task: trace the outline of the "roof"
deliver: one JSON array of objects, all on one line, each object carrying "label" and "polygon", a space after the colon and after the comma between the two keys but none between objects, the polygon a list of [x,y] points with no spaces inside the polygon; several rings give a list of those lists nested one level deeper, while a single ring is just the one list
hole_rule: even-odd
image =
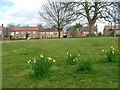
[{"label": "roof", "polygon": [[40,32],[56,32],[57,30],[58,29],[46,28],[42,28],[41,27]]},{"label": "roof", "polygon": [[104,30],[114,29],[112,30],[120,30],[120,26],[106,26],[105,25]]},{"label": "roof", "polygon": [[18,27],[11,27],[10,31],[39,31],[39,27],[35,26],[26,26],[20,27],[16,26]]},{"label": "roof", "polygon": [[[89,31],[89,27],[87,26],[88,27],[84,27],[83,26],[82,31],[88,32]],[[97,27],[94,27],[94,31],[97,31]]]}]

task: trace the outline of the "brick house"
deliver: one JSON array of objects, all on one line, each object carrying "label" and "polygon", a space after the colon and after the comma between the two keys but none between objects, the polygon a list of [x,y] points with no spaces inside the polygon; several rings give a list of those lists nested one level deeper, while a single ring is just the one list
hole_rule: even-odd
[{"label": "brick house", "polygon": [[[74,27],[70,27],[67,31],[67,36],[70,37],[83,37],[89,35],[89,27],[84,27],[80,30],[77,30],[77,28],[73,26]],[[97,27],[94,27],[94,33],[97,37],[98,34],[98,30]]]},{"label": "brick house", "polygon": [[103,32],[104,36],[110,36],[112,34],[116,35],[120,35],[120,26],[105,26]]},{"label": "brick house", "polygon": [[76,27],[75,29],[74,25],[73,27],[70,27],[67,31],[67,37],[81,37],[82,35],[81,31],[79,29],[78,31]]},{"label": "brick house", "polygon": [[21,27],[15,26],[16,27],[11,27],[9,31],[11,36],[13,37],[11,38],[18,39],[26,38],[26,34],[29,33],[29,37],[32,38],[39,38],[39,27],[35,26],[25,26]]},{"label": "brick house", "polygon": [[4,30],[3,23],[1,27],[0,25],[0,40],[2,40],[3,36],[3,28]]},{"label": "brick house", "polygon": [[[25,26],[21,27],[15,26],[16,27],[11,27],[9,30],[9,32],[12,37],[12,39],[25,39],[26,38],[26,34],[29,33],[29,37],[32,38],[57,38],[58,36],[58,30],[51,28],[41,28],[37,26]],[[63,33],[61,30],[61,37],[63,37]]]},{"label": "brick house", "polygon": [[[40,38],[58,38],[58,30],[54,28],[40,28],[40,33],[39,31]],[[60,36],[62,39],[63,35],[63,31],[60,32]]]},{"label": "brick house", "polygon": [[[87,26],[88,27],[83,27],[82,29],[82,33],[81,31],[83,37],[84,36],[90,35],[89,34],[89,27]],[[98,31],[97,27],[94,27],[94,34],[97,36],[98,35]]]}]

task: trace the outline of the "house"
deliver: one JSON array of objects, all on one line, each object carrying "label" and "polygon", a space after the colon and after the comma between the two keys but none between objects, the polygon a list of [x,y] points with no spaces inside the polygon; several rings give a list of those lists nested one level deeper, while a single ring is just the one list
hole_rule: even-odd
[{"label": "house", "polygon": [[9,31],[10,32],[10,36],[12,36],[12,38],[17,39],[22,39],[26,38],[26,34],[28,33],[30,38],[39,38],[39,32],[40,28],[36,26],[24,26],[20,27],[18,26],[14,26],[16,27],[11,27]]},{"label": "house", "polygon": [[[82,30],[81,34],[82,32],[82,36],[86,36],[89,35],[89,27],[87,26],[88,27],[83,27]],[[97,37],[98,33],[98,30],[96,25],[94,28],[94,33]]]},{"label": "house", "polygon": [[[70,27],[67,31],[67,36],[70,37],[82,37],[90,35],[89,34],[89,27],[87,26],[88,27],[84,27],[80,30],[79,31],[76,27],[72,26],[74,27]],[[97,37],[98,34],[98,30],[97,27],[98,26],[94,27],[94,33]]]},{"label": "house", "polygon": [[81,31],[77,29],[77,28],[73,26],[74,27],[70,27],[67,31],[67,37],[81,37],[82,35]]},{"label": "house", "polygon": [[3,23],[1,27],[0,25],[0,40],[2,40],[3,36],[3,30],[4,28]]},{"label": "house", "polygon": [[[58,36],[58,30],[53,28],[42,28],[38,26],[21,26],[23,27],[17,26],[13,26],[15,27],[11,27],[9,30],[10,35],[12,38],[13,39],[25,39],[27,34],[29,34],[29,38],[57,38]],[[60,34],[61,32],[61,36],[59,37],[63,37],[63,33],[61,30]]]},{"label": "house", "polygon": [[116,35],[120,35],[120,26],[105,26],[103,32],[104,36]]},{"label": "house", "polygon": [[[58,30],[54,28],[40,28],[40,33],[39,31],[40,38],[58,38],[58,34],[59,36],[58,31]],[[60,36],[62,39],[63,35],[63,31],[60,32]]]}]

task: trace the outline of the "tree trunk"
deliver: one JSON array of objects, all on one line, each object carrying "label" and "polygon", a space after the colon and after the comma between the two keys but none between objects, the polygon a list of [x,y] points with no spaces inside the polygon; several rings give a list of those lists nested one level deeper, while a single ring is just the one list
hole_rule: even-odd
[{"label": "tree trunk", "polygon": [[61,35],[60,34],[60,29],[58,29],[58,37],[59,39]]},{"label": "tree trunk", "polygon": [[94,34],[94,24],[90,24],[89,27],[89,36],[93,36]]}]

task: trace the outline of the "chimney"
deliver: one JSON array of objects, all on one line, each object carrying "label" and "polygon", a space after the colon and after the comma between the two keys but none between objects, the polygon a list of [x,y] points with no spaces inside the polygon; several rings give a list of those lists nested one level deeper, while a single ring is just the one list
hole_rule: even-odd
[{"label": "chimney", "polygon": [[4,27],[3,23],[2,26],[3,27]]}]

